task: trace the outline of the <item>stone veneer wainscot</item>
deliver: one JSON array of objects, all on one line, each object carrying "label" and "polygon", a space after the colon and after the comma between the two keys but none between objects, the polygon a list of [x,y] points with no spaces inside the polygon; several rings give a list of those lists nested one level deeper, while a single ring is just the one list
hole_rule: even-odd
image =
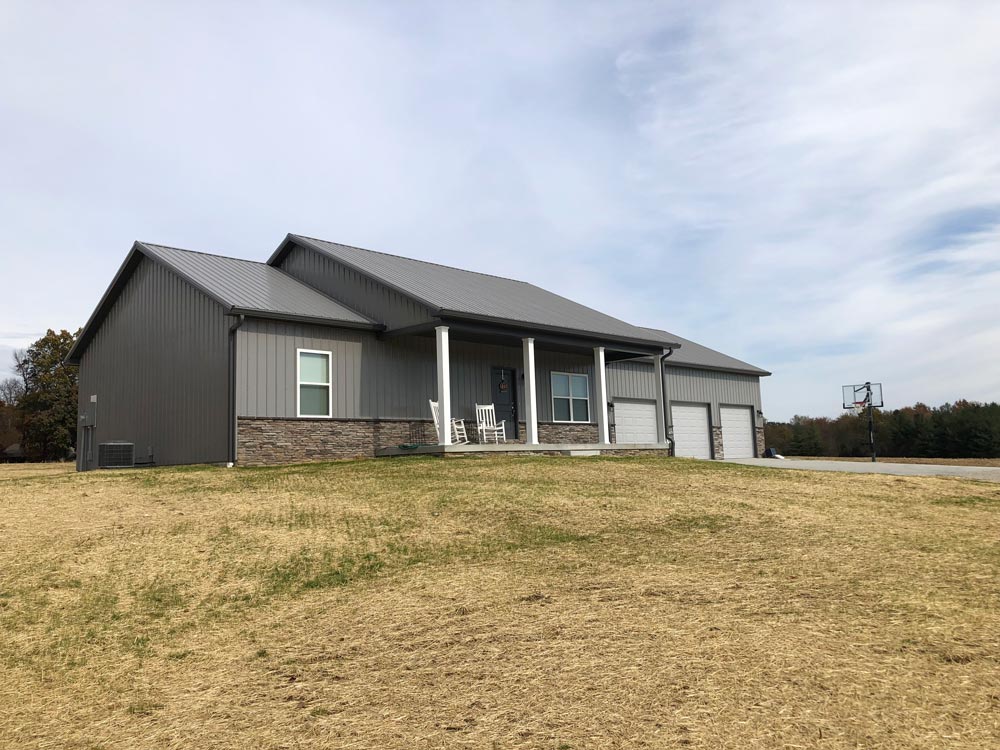
[{"label": "stone veneer wainscot", "polygon": [[[428,420],[371,420],[240,417],[237,429],[237,463],[246,466],[278,464],[374,457],[376,449],[393,447],[404,444],[432,444],[437,442],[432,422]],[[542,422],[539,426],[539,442],[545,444],[595,444],[598,438],[597,425],[592,423],[577,424]],[[476,438],[475,422],[466,421],[467,434],[474,443]],[[524,442],[524,431],[522,422],[521,438],[510,442]]]}]

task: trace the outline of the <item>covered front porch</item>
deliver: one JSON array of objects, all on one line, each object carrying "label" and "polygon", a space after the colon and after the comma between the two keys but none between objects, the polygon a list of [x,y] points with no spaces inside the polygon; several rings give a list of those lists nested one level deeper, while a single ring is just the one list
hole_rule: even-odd
[{"label": "covered front porch", "polygon": [[[375,453],[379,456],[423,454],[455,455],[492,453],[582,455],[605,453],[667,451],[666,427],[661,356],[667,350],[644,341],[627,341],[556,331],[520,329],[467,320],[441,320],[419,332],[411,330],[405,333],[435,337],[436,415],[435,443],[382,446]],[[619,443],[610,411],[606,366],[607,362],[653,355],[657,372],[655,441]],[[495,403],[497,418],[507,422],[506,441],[498,443],[483,440],[477,429],[473,403]],[[452,428],[452,418],[464,420],[468,443],[464,443]],[[469,379],[493,377],[491,386],[468,387]],[[486,359],[491,351],[499,351],[502,346],[502,363]]]}]

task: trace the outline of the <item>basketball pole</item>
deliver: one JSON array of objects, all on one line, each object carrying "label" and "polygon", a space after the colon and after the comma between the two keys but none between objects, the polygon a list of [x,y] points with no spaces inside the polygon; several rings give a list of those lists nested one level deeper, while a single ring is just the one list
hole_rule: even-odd
[{"label": "basketball pole", "polygon": [[873,407],[872,390],[870,381],[865,383],[868,411],[868,419],[869,437],[871,452],[871,462],[877,462],[876,452]]}]

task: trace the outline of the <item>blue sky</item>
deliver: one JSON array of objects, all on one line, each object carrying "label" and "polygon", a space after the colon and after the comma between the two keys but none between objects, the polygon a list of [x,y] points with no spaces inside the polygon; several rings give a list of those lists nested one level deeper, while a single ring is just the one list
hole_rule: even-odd
[{"label": "blue sky", "polygon": [[0,371],[11,354],[48,328],[75,328],[84,322],[134,239],[263,260],[289,231],[525,279],[639,324],[661,327],[774,371],[763,385],[767,417],[838,413],[841,383],[882,380],[888,405],[1000,397],[1000,7],[995,3],[602,3],[10,2],[0,10]]}]

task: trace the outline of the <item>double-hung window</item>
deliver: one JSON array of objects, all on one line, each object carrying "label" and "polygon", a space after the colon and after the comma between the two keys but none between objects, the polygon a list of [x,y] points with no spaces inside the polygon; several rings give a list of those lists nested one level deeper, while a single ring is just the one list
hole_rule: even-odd
[{"label": "double-hung window", "polygon": [[302,349],[297,349],[297,416],[302,417],[332,417],[331,352]]},{"label": "double-hung window", "polygon": [[590,422],[589,403],[589,382],[588,375],[554,372],[551,375],[553,420],[557,422]]}]

